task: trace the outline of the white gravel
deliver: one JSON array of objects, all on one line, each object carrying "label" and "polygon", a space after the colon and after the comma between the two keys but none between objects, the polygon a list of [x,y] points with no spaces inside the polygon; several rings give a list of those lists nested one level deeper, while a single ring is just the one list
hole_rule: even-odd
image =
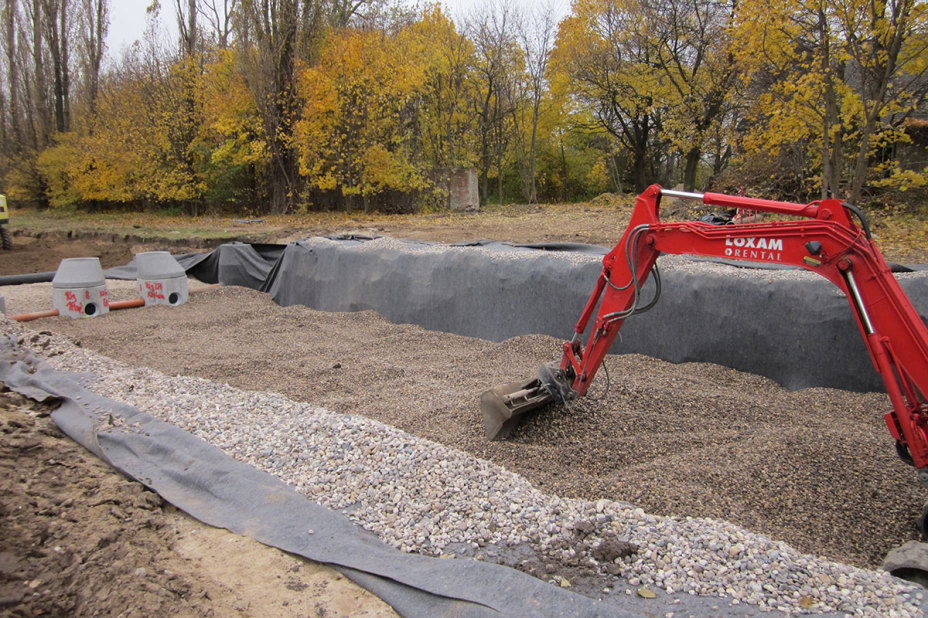
[{"label": "white gravel", "polygon": [[[884,574],[835,563],[800,553],[788,546],[723,521],[692,518],[656,517],[626,503],[567,499],[541,492],[523,478],[493,464],[360,416],[337,414],[269,392],[249,392],[202,379],[133,368],[76,346],[62,336],[30,330],[5,318],[0,321],[0,334],[13,335],[60,370],[94,373],[99,378],[91,389],[100,394],[126,403],[193,433],[240,460],[276,475],[310,498],[334,509],[345,509],[353,520],[401,550],[439,555],[449,550],[449,544],[463,543],[475,548],[502,543],[511,546],[528,543],[542,553],[594,567],[607,578],[617,573],[633,586],[642,585],[679,593],[728,596],[738,602],[789,613],[838,611],[871,616],[917,616],[923,590]],[[617,537],[638,545],[638,553],[605,564],[592,558],[601,543]]]},{"label": "white gravel", "polygon": [[[522,260],[537,260],[539,250],[515,246],[511,246],[507,243],[497,243],[489,247],[473,246],[458,246],[422,241],[396,239],[389,237],[380,237],[372,240],[360,242],[356,249],[358,251],[378,251],[390,250],[412,254],[438,254],[447,255],[462,254],[468,257],[479,254],[493,261]],[[556,251],[555,254],[560,258],[575,264],[601,262],[603,257],[594,253],[588,253],[568,251]],[[330,239],[322,237],[311,237],[300,241],[307,246],[315,245],[344,247],[344,241]]]}]

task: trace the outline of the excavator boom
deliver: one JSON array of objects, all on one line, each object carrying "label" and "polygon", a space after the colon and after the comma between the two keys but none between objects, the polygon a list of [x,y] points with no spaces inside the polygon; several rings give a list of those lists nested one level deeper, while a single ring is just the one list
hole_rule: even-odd
[{"label": "excavator boom", "polygon": [[[920,479],[928,485],[928,330],[873,243],[864,216],[853,207],[833,198],[804,205],[711,193],[700,194],[666,190],[654,184],[638,197],[628,227],[616,247],[605,256],[601,273],[570,340],[564,343],[561,362],[543,366],[533,379],[488,390],[480,400],[488,439],[505,438],[526,412],[553,402],[566,403],[585,395],[626,318],[648,309],[640,292],[649,276],[660,277],[654,264],[661,253],[685,254],[798,266],[822,275],[845,293],[875,368],[884,381],[893,408],[884,417],[900,456],[918,469]],[[658,215],[662,196],[702,201],[706,205],[751,210],[791,216],[790,220],[722,225],[699,222],[663,222]],[[589,335],[584,345],[582,338],[589,326]]]}]

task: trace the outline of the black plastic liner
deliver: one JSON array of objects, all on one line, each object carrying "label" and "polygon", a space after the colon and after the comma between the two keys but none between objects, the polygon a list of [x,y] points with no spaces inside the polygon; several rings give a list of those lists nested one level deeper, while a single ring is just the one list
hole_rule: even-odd
[{"label": "black plastic liner", "polygon": [[[351,237],[343,239],[308,239],[263,252],[243,244],[224,245],[189,271],[202,280],[266,290],[281,306],[299,304],[326,311],[375,310],[395,323],[412,323],[430,329],[499,341],[524,334],[545,334],[568,340],[601,270],[599,260],[574,260],[564,253],[605,254],[603,247],[569,244],[520,246],[488,241],[429,250],[431,244],[412,240],[376,247],[366,238]],[[881,391],[884,387],[870,360],[846,297],[826,279],[766,277],[761,269],[756,276],[737,276],[696,269],[663,271],[663,294],[655,309],[627,320],[612,351],[616,353],[639,353],[674,362],[710,362],[772,378],[792,390],[810,387],[830,387],[858,391]],[[928,278],[919,273],[902,279],[901,285],[923,318],[928,318]],[[500,251],[525,253],[526,259],[500,255]],[[649,299],[655,288],[649,279],[643,295]],[[552,349],[552,361],[560,356],[560,349]]]}]

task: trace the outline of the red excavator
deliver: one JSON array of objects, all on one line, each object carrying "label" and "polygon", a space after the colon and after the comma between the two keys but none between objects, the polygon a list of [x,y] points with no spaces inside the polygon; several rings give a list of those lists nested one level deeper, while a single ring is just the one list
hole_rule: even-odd
[{"label": "red excavator", "polygon": [[[628,228],[615,248],[605,256],[601,274],[574,330],[574,338],[564,343],[562,361],[542,366],[533,380],[496,387],[482,394],[481,407],[488,439],[504,439],[526,412],[553,402],[567,404],[585,395],[626,318],[651,308],[659,296],[660,282],[655,263],[660,253],[685,254],[798,266],[822,275],[845,293],[876,370],[880,373],[893,408],[884,417],[900,458],[916,468],[920,482],[928,485],[928,330],[874,244],[865,216],[855,207],[832,198],[804,205],[712,193],[699,194],[664,189],[654,184],[638,196]],[[703,201],[704,205],[792,216],[791,220],[720,225],[700,221],[664,222],[659,219],[661,197]],[[646,304],[642,298],[642,287],[652,271],[659,293]],[[927,534],[928,506],[917,521],[920,531]],[[596,315],[585,347],[580,339]]]}]

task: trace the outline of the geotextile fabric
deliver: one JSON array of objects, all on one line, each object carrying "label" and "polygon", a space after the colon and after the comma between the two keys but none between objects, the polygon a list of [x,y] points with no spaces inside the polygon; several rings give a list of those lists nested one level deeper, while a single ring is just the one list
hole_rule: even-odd
[{"label": "geotextile fabric", "polygon": [[[287,245],[228,243],[209,253],[174,256],[188,274],[205,282],[237,285],[267,292],[281,305],[304,305],[318,310],[347,312],[373,309],[394,323],[418,324],[424,328],[497,341],[526,334],[543,334],[566,340],[573,336],[573,330],[599,275],[605,248],[575,243],[518,244],[478,241],[448,245],[418,241],[373,242],[377,237],[347,235],[327,238],[310,238]],[[663,293],[653,310],[627,319],[611,352],[638,353],[674,362],[710,362],[771,378],[792,390],[815,386],[858,391],[882,391],[883,385],[871,362],[846,297],[825,278],[764,276],[771,265],[726,262],[755,272],[751,276],[698,267],[700,258],[689,268],[666,269],[662,274]],[[915,272],[899,279],[902,287],[923,319],[928,323],[928,270],[914,265]],[[105,271],[107,278],[135,279],[135,263]],[[655,290],[653,276],[644,287],[643,298],[650,299]],[[570,259],[577,253],[598,259]],[[552,361],[561,355],[555,348]]]},{"label": "geotextile fabric", "polygon": [[543,615],[548,616],[632,616],[632,612],[558,588],[511,568],[465,558],[443,559],[403,553],[386,545],[343,516],[301,496],[277,478],[234,459],[199,438],[125,404],[101,397],[79,384],[80,375],[57,371],[7,337],[0,339],[0,381],[14,391],[40,401],[53,397],[63,401],[51,418],[70,437],[119,470],[157,492],[164,499],[199,520],[334,567],[387,602],[402,615],[425,616]]}]

